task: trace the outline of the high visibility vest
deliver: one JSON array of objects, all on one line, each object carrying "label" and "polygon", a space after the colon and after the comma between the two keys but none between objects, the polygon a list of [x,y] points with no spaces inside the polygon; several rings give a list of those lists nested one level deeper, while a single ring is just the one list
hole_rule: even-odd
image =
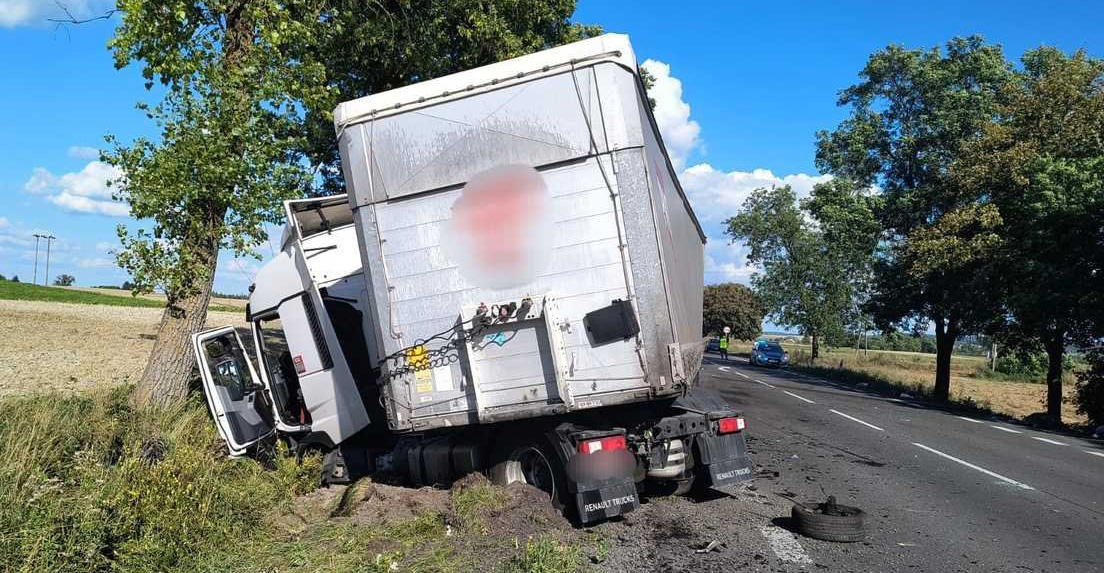
[{"label": "high visibility vest", "polygon": [[722,337],[720,340],[719,344],[719,348],[723,349],[727,349],[728,345],[728,341],[727,337]]}]

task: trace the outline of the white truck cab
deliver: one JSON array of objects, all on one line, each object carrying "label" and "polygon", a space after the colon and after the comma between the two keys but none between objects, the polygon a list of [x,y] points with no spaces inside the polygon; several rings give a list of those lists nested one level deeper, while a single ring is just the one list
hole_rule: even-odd
[{"label": "white truck cab", "polygon": [[[279,254],[259,271],[246,308],[255,359],[251,359],[239,332],[231,326],[195,333],[193,340],[205,393],[217,426],[232,455],[242,455],[256,443],[278,431],[332,447],[364,428],[370,421],[350,365],[359,361],[348,359],[335,327],[363,314],[359,309],[364,282],[350,209],[345,195],[285,202],[287,221]],[[348,348],[366,354],[368,345],[344,344]],[[363,325],[350,324],[352,330],[364,333]]]}]

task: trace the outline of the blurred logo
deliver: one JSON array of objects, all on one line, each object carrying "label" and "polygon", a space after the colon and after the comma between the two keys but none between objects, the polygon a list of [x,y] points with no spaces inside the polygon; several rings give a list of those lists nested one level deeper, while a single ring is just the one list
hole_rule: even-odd
[{"label": "blurred logo", "polygon": [[473,177],[463,189],[460,198],[452,205],[452,217],[445,225],[442,241],[445,255],[458,265],[463,277],[473,285],[494,289],[503,289],[531,283],[545,269],[551,257],[552,235],[553,230],[548,189],[540,173],[528,166],[508,165],[485,171]]}]

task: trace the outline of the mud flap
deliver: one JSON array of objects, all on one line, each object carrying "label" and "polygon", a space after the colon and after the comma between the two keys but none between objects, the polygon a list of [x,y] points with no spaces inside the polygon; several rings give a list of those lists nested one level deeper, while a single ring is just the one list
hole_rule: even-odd
[{"label": "mud flap", "polygon": [[622,482],[586,491],[579,491],[574,495],[577,512],[580,522],[584,524],[622,515],[633,511],[639,507],[639,500],[635,484],[630,478]]},{"label": "mud flap", "polygon": [[699,435],[696,442],[698,453],[698,476],[704,485],[717,489],[737,484],[753,478],[753,463],[747,453],[746,441],[742,432],[715,436],[706,434]]}]

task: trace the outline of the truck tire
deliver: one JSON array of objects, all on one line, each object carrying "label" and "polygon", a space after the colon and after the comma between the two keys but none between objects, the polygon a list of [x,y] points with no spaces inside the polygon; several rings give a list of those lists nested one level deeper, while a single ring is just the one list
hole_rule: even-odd
[{"label": "truck tire", "polygon": [[507,486],[513,483],[522,483],[533,486],[548,494],[551,503],[558,509],[563,509],[564,505],[563,500],[567,499],[566,478],[561,461],[552,448],[542,442],[529,441],[516,443],[502,450],[496,463],[489,469],[488,476],[493,484],[500,486]]},{"label": "truck tire", "polygon": [[799,533],[817,539],[835,542],[855,542],[862,541],[865,537],[865,513],[860,509],[848,506],[840,505],[836,506],[840,511],[836,513],[824,513],[816,509],[811,509],[805,505],[795,504],[791,512],[795,527]]}]

